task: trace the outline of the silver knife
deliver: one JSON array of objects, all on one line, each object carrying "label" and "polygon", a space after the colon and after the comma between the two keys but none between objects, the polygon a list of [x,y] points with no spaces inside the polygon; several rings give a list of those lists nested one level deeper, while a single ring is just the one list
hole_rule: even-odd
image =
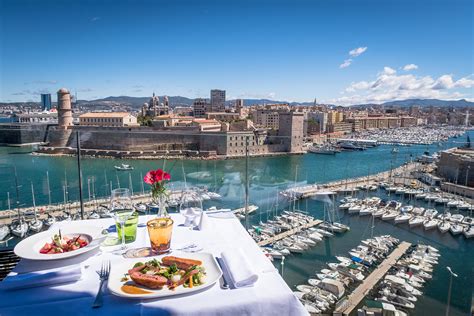
[{"label": "silver knife", "polygon": [[215,257],[216,260],[221,269],[222,273],[222,278],[223,282],[222,283],[221,288],[225,289],[229,289],[229,283],[226,277],[225,270],[223,265],[222,260],[221,258]]}]

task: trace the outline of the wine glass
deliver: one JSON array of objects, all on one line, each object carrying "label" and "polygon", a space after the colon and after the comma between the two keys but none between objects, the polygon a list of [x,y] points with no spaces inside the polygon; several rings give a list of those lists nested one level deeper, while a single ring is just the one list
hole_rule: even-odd
[{"label": "wine glass", "polygon": [[112,190],[111,195],[111,216],[115,219],[116,223],[120,225],[121,235],[121,249],[124,250],[126,249],[125,240],[125,223],[134,212],[134,210],[130,193],[130,190],[125,188],[120,188]]},{"label": "wine glass", "polygon": [[195,191],[191,190],[187,190],[183,192],[180,203],[180,214],[185,217],[185,222],[183,226],[190,227],[190,230],[193,230],[195,226],[195,222],[198,217],[202,214],[202,200],[200,196]]}]

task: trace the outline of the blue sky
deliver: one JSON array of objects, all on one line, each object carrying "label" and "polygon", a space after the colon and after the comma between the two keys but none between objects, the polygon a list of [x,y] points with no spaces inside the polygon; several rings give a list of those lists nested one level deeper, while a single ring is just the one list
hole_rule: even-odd
[{"label": "blue sky", "polygon": [[225,89],[229,98],[265,98],[294,101],[310,101],[316,98],[320,101],[342,104],[377,102],[415,97],[448,99],[473,98],[474,75],[473,46],[473,2],[469,0],[394,0],[230,1],[96,1],[0,0],[0,50],[0,101],[38,100],[41,92],[54,92],[65,86],[84,100],[116,95],[147,96],[152,93],[192,97],[207,97],[211,88]]}]

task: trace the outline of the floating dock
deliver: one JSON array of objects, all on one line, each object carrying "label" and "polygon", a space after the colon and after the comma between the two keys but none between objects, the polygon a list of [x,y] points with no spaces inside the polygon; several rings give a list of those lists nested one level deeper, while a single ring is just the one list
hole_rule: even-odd
[{"label": "floating dock", "polygon": [[310,222],[282,233],[274,236],[268,239],[258,242],[259,247],[260,246],[264,246],[275,242],[289,236],[293,235],[297,233],[303,229],[306,229],[320,224],[324,221],[320,220],[317,219]]},{"label": "floating dock", "polygon": [[338,304],[338,306],[333,313],[333,315],[350,315],[352,311],[356,308],[368,293],[385,275],[391,267],[395,265],[400,258],[408,249],[412,244],[407,242],[402,242],[366,279],[348,296],[342,304]]}]

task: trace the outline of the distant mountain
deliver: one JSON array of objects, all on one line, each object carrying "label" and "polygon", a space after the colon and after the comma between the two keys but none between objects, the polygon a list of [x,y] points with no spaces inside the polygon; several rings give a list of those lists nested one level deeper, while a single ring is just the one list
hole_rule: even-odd
[{"label": "distant mountain", "polygon": [[[150,97],[142,97],[120,96],[110,96],[105,98],[93,100],[79,100],[78,103],[82,105],[88,105],[86,104],[95,105],[105,105],[120,104],[124,104],[139,108],[146,102],[149,102]],[[177,96],[168,96],[170,104],[173,106],[184,106],[188,105],[189,106],[193,104],[193,100],[185,97]],[[164,96],[159,96],[161,102],[164,98]]]},{"label": "distant mountain", "polygon": [[[362,104],[348,106],[352,108],[365,108],[377,105],[404,107],[417,106],[424,107],[428,106],[445,107],[474,107],[474,102],[471,102],[464,99],[451,101],[447,100],[431,99],[408,99],[406,100],[399,100],[387,102],[380,104]],[[102,106],[106,107],[120,104],[124,104],[139,109],[145,102],[149,102],[150,97],[112,96],[94,100],[79,100],[78,103],[85,106],[89,105]],[[291,106],[312,105],[314,102],[291,102],[278,100],[262,99],[244,99],[244,105],[247,106],[258,104],[276,104],[289,103]],[[180,96],[168,96],[171,107],[180,106],[191,106],[194,99]],[[9,103],[0,103],[0,106],[25,104],[25,102]],[[235,104],[235,100],[227,100],[225,104],[230,105]],[[163,100],[164,96],[159,96],[160,100]]]},{"label": "distant mountain", "polygon": [[[425,107],[429,106],[444,107],[474,107],[474,102],[471,102],[464,99],[458,100],[450,100],[428,99],[409,99],[405,100],[401,100],[386,102],[381,105],[386,106],[390,106],[405,107],[416,106]],[[350,107],[366,107],[374,104],[362,104],[360,105],[353,105]]]}]

